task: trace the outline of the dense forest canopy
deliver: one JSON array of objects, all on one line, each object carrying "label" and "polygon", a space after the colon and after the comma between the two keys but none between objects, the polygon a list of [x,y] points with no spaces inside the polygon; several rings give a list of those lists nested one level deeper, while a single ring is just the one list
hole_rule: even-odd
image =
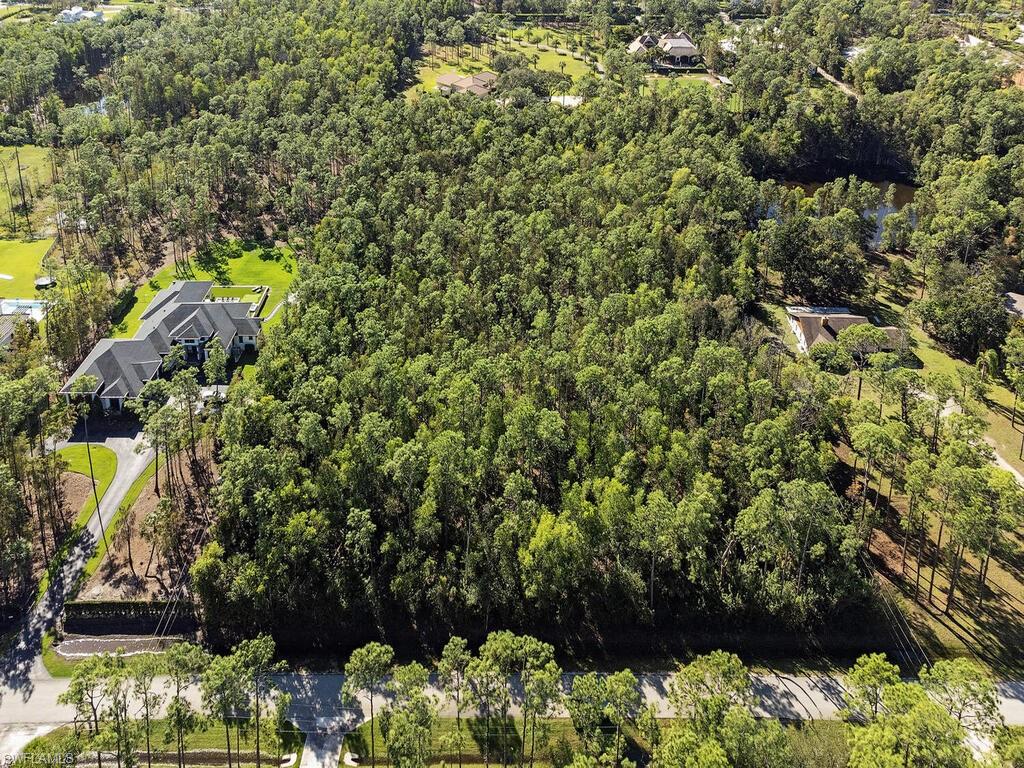
[{"label": "dense forest canopy", "polygon": [[[852,305],[872,295],[868,259],[879,192],[853,175],[910,179],[919,186],[914,205],[885,220],[886,247],[913,258],[930,291],[916,309],[929,334],[970,359],[1003,343],[1010,325],[1000,294],[1020,284],[1018,231],[1024,216],[1024,90],[1008,86],[1012,69],[991,51],[963,48],[946,36],[926,3],[883,0],[749,4],[740,12],[761,17],[734,35],[719,18],[717,5],[679,0],[648,4],[635,24],[635,9],[592,3],[485,6],[496,14],[559,14],[608,43],[602,77],[586,76],[574,87],[587,101],[572,111],[545,102],[547,83],[503,72],[498,99],[403,97],[426,39],[455,22],[481,36],[492,28],[462,2],[284,0],[270,4],[233,0],[205,8],[129,9],[102,27],[1,25],[0,139],[50,144],[60,167],[54,188],[62,216],[85,225],[61,243],[94,312],[71,302],[53,313],[46,343],[58,369],[67,374],[107,327],[125,275],[138,280],[158,260],[207,249],[227,231],[289,240],[300,249],[300,275],[254,371],[233,387],[219,424],[221,475],[214,535],[192,573],[209,624],[225,633],[413,620],[418,626],[603,626],[710,615],[788,625],[812,623],[862,599],[868,588],[858,557],[866,534],[854,506],[837,489],[835,442],[869,416],[839,386],[826,361],[790,356],[763,305],[781,299]],[[688,28],[730,87],[655,89],[622,44],[641,27]],[[953,426],[943,433],[926,406],[945,390],[933,381],[903,388],[904,445],[980,455],[980,432]],[[811,194],[782,182],[813,177],[836,179]],[[856,98],[822,80],[815,67],[853,83]],[[856,40],[865,51],[848,62],[843,53]],[[893,452],[907,465],[917,447]]]}]

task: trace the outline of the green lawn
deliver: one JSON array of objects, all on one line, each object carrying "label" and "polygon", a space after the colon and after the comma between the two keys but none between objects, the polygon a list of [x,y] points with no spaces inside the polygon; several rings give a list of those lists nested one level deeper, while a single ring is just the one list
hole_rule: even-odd
[{"label": "green lawn", "polygon": [[[227,260],[224,264],[206,264],[205,268],[194,259],[188,274],[176,273],[173,264],[157,272],[150,280],[136,288],[134,302],[122,321],[114,327],[113,338],[130,338],[136,333],[141,322],[141,316],[158,291],[166,287],[176,279],[199,280],[212,280],[223,286],[247,286],[243,289],[246,294],[250,293],[248,286],[261,285],[270,288],[269,297],[260,316],[268,315],[283,299],[296,273],[295,254],[288,249],[282,249],[283,255],[277,260],[263,258],[263,248],[253,247],[243,251],[241,256]],[[221,286],[217,291],[233,290]]]},{"label": "green lawn", "polygon": [[42,661],[44,666],[51,676],[58,678],[67,678],[72,675],[76,662],[65,658],[60,655],[53,649],[55,638],[52,630],[45,633],[42,640]]},{"label": "green lawn", "polygon": [[34,279],[41,274],[41,260],[52,244],[53,239],[44,239],[27,241],[17,240],[0,240],[0,274],[10,275],[13,279],[0,278],[0,297],[9,298],[31,298],[35,296]]},{"label": "green lawn", "polygon": [[[73,527],[58,550],[54,554],[51,560],[49,569],[41,577],[36,596],[37,601],[44,595],[48,587],[50,574],[62,566],[67,554],[95,511],[96,505],[94,496],[91,492],[76,518]],[[114,477],[117,465],[117,458],[113,451],[101,445],[92,444],[91,449],[93,469],[96,481],[96,493],[101,500]],[[68,470],[89,477],[89,467],[87,451],[85,444],[75,444],[62,449],[58,453],[68,461]]]},{"label": "green lawn", "polygon": [[581,33],[570,30],[527,25],[513,29],[512,35],[513,39],[537,45],[565,48],[571,51],[575,49],[581,51],[585,51],[595,57],[600,57],[603,47],[598,39],[590,33],[585,31]]},{"label": "green lawn", "polygon": [[[226,748],[223,724],[216,720],[210,721],[200,720],[198,729],[185,737],[186,751],[186,764],[191,765],[224,765],[224,759],[211,758],[205,764],[200,755],[187,755],[188,752],[223,752]],[[75,751],[73,726],[62,726],[31,741],[25,748],[17,764],[39,764],[45,758],[52,760],[54,756]],[[279,749],[281,754],[297,753],[296,766],[301,760],[305,735],[289,722],[280,733],[280,745],[268,743],[268,720],[261,724],[261,764],[267,766],[275,764]],[[164,719],[155,719],[151,722],[152,746],[154,753],[162,752],[166,755],[174,751],[173,740],[165,742],[167,723]],[[243,753],[240,768],[255,765],[255,728],[242,728],[240,745]],[[145,738],[143,734],[137,754],[141,759],[141,764],[146,765]],[[169,761],[154,754],[153,765],[167,765]],[[232,753],[236,747],[236,730],[231,727]]]},{"label": "green lawn", "polygon": [[680,88],[708,87],[715,88],[720,86],[720,82],[714,76],[703,73],[685,73],[673,75],[666,75],[651,73],[646,78],[648,87],[661,93],[665,93],[672,90]]},{"label": "green lawn", "polygon": [[[11,203],[21,206],[21,184],[24,184],[25,196],[30,208],[29,215],[33,232],[37,234],[48,228],[52,231],[52,220],[48,222],[55,213],[53,202],[49,195],[50,185],[52,181],[52,169],[48,148],[32,145],[18,146],[18,156],[21,168],[20,181],[14,146],[0,146],[0,163],[6,169],[10,192],[4,182],[3,174],[0,172],[0,231],[11,231]],[[26,225],[23,214],[19,214],[14,218],[19,231],[23,233]]]},{"label": "green lawn", "polygon": [[[116,454],[104,445],[92,444],[90,448],[83,444],[78,443],[61,449],[58,453],[63,458],[68,461],[68,471],[90,476],[89,455],[91,451],[92,467],[96,481],[96,492],[101,500],[116,472],[117,464]],[[77,521],[86,522],[91,515],[95,508],[95,502],[91,495],[79,515]]]},{"label": "green lawn", "polygon": [[[406,91],[407,98],[414,98],[423,93],[435,90],[438,77],[445,74],[471,74],[489,69],[491,65],[491,60],[486,47],[479,49],[479,56],[468,45],[463,47],[463,54],[460,61],[451,52],[441,49],[436,53],[425,56],[419,63],[417,72],[418,82]],[[495,54],[506,52],[520,53],[528,57],[537,70],[564,74],[575,80],[594,70],[585,62],[552,50],[542,50],[538,47],[519,41],[512,45],[503,40],[495,45]]]}]

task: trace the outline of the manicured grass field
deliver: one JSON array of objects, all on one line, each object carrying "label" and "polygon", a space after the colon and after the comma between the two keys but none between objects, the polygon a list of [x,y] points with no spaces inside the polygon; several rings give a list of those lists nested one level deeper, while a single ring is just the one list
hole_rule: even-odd
[{"label": "manicured grass field", "polygon": [[[116,454],[110,449],[102,445],[92,444],[90,449],[92,458],[92,465],[96,483],[96,492],[101,500],[116,473],[117,463]],[[62,449],[58,452],[60,456],[68,461],[68,470],[88,477],[90,472],[87,448],[86,444],[75,444]],[[76,520],[76,527],[79,523],[84,524],[88,520],[95,508],[95,501],[91,495]]]},{"label": "manicured grass field", "polygon": [[718,87],[722,84],[711,75],[703,73],[684,73],[673,75],[651,74],[647,76],[647,87],[662,93],[679,88],[711,87],[712,88]]},{"label": "manicured grass field", "polygon": [[[166,287],[176,279],[199,280],[212,280],[226,286],[244,286],[263,285],[269,287],[270,295],[260,315],[265,317],[282,301],[296,273],[296,263],[294,255],[289,249],[282,249],[283,255],[277,260],[263,259],[263,249],[254,247],[245,250],[241,256],[227,260],[225,264],[205,268],[193,260],[188,274],[175,273],[173,265],[166,267],[158,272],[149,280],[136,288],[134,304],[112,334],[116,338],[128,338],[133,336],[139,328],[142,314],[158,291]],[[217,292],[232,289],[220,287]],[[245,294],[249,294],[249,288],[242,288]]]},{"label": "manicured grass field", "polygon": [[53,242],[52,238],[28,241],[16,240],[0,240],[0,274],[12,276],[13,280],[0,277],[0,297],[9,298],[31,298],[35,296],[34,280],[41,272],[41,260]]}]

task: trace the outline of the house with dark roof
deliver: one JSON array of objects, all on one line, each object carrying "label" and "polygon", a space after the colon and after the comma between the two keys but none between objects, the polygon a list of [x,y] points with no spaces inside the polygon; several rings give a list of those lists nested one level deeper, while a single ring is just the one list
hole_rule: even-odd
[{"label": "house with dark roof", "polygon": [[664,65],[677,66],[691,66],[700,62],[701,56],[700,52],[693,40],[688,34],[682,31],[664,35],[659,39],[657,48],[661,51],[659,63]]},{"label": "house with dark roof", "polygon": [[[870,323],[867,317],[853,313],[846,307],[810,307],[788,306],[786,310],[790,325],[797,339],[797,344],[799,352],[807,352],[816,345],[824,343],[836,343],[839,333],[850,326]],[[882,330],[886,333],[887,343],[880,351],[891,351],[900,349],[905,344],[905,335],[902,329],[892,326],[883,326]]]},{"label": "house with dark roof", "polygon": [[164,359],[175,346],[182,346],[186,363],[201,364],[207,359],[209,346],[218,343],[235,362],[244,352],[258,350],[262,337],[261,320],[256,315],[256,306],[250,302],[217,300],[211,298],[213,283],[204,281],[176,281],[156,295],[141,316],[142,322],[134,338],[121,340],[104,339],[97,344],[60,391],[69,400],[75,389],[75,382],[85,375],[95,377],[97,385],[88,395],[99,402],[104,411],[121,412],[126,401],[139,396],[144,385],[160,375]]},{"label": "house with dark roof", "polygon": [[23,318],[23,315],[7,314],[0,314],[0,353],[9,347],[13,339],[17,322]]}]

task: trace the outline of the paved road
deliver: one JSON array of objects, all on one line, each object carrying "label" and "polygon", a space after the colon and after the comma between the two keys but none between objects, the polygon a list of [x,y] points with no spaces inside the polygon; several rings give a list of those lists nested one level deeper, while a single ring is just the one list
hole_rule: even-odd
[{"label": "paved road", "polygon": [[[290,673],[277,677],[279,687],[292,695],[293,701],[289,716],[308,735],[309,757],[304,757],[300,768],[335,768],[342,743],[341,736],[368,716],[367,701],[354,709],[342,706],[340,692],[344,677],[336,673],[312,674]],[[15,754],[34,737],[71,720],[73,711],[57,703],[58,696],[67,688],[67,679],[53,679],[42,668],[34,667],[24,686],[0,688],[0,755]],[[756,674],[753,679],[757,714],[788,720],[835,719],[841,715],[843,685],[840,678],[829,674],[811,675]],[[667,695],[671,673],[651,673],[639,676],[645,702],[655,705],[660,715],[671,716]],[[1009,725],[1024,725],[1024,681],[999,684],[1002,714]],[[199,690],[191,689],[188,697],[196,708],[200,706]],[[443,716],[454,716],[454,709],[447,703],[440,709]],[[436,688],[429,691],[443,702],[443,697]],[[566,674],[565,685],[571,685],[572,674]],[[555,716],[567,716],[562,709]]]},{"label": "paved road", "polygon": [[[755,710],[757,714],[788,720],[836,719],[842,706],[843,683],[840,677],[825,673],[818,675],[754,674]],[[278,686],[293,696],[291,718],[312,728],[324,718],[357,718],[368,715],[368,705],[362,701],[362,712],[342,706],[340,693],[344,675],[336,673],[307,674],[287,673],[277,677]],[[30,675],[31,686],[17,690],[0,689],[0,727],[14,725],[55,725],[68,722],[74,714],[69,708],[57,704],[57,698],[67,687],[68,679],[53,679],[42,669]],[[660,715],[672,715],[668,702],[668,690],[671,673],[649,673],[638,675],[645,701],[656,706]],[[1024,726],[1024,682],[1005,682],[999,684],[1002,714],[1009,725]],[[454,709],[447,704],[441,707],[442,716],[454,715]],[[198,690],[188,694],[194,704],[199,705]],[[433,688],[429,692],[443,700],[440,690]],[[570,685],[573,672],[565,675],[565,686]],[[567,715],[563,710],[557,716]]]}]

